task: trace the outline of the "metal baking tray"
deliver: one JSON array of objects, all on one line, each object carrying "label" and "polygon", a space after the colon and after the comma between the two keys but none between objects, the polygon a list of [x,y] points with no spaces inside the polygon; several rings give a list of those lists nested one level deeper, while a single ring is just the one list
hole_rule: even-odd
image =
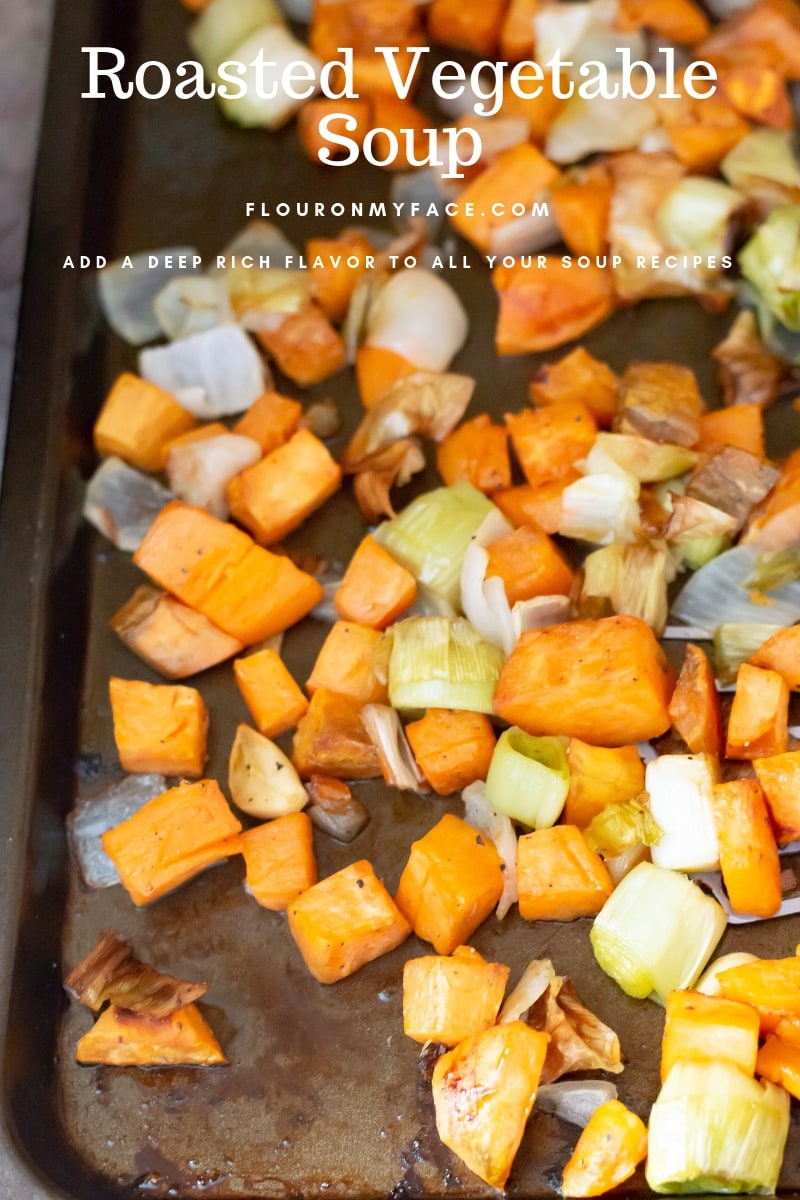
[{"label": "metal baking tray", "polygon": [[[262,911],[244,892],[239,861],[214,869],[146,910],[136,910],[122,890],[83,891],[70,862],[63,823],[77,796],[119,773],[106,694],[109,674],[157,680],[111,633],[107,620],[140,580],[136,567],[80,521],[81,484],[92,469],[91,424],[112,378],[136,358],[98,319],[91,272],[61,269],[66,255],[116,255],[185,242],[212,256],[245,222],[245,202],[324,198],[327,202],[386,197],[389,176],[368,167],[326,171],[305,161],[291,129],[274,135],[236,130],[206,101],[84,101],[84,45],[116,45],[135,61],[185,58],[187,15],[175,0],[61,0],[57,7],[52,61],[37,180],[0,513],[0,764],[0,901],[0,1018],[4,1027],[0,1196],[116,1200],[125,1196],[304,1199],[492,1195],[438,1142],[428,1081],[417,1047],[402,1034],[401,970],[404,959],[429,949],[414,939],[331,988],[317,984],[305,970],[281,915]],[[227,1068],[140,1070],[76,1067],[73,1045],[92,1018],[65,999],[62,977],[109,927],[121,931],[144,959],[177,975],[211,981],[204,1008],[231,1062]],[[591,1007],[619,1031],[628,1065],[618,1081],[621,1098],[644,1116],[656,1092],[662,1013],[654,1004],[629,1000],[593,963],[586,922],[527,924],[510,914],[502,924],[491,917],[472,939],[481,952],[512,967],[512,982],[531,958],[548,955]],[[710,317],[694,301],[661,301],[621,312],[586,339],[588,347],[620,370],[632,358],[669,358],[695,367],[706,397],[715,395],[710,350],[728,326],[729,316]],[[369,828],[348,848],[319,835],[316,845],[321,875],[364,856],[394,889],[410,843],[456,803],[393,793],[374,783],[357,788],[373,813]],[[468,263],[453,280],[470,312],[472,333],[457,367],[479,380],[474,407],[497,412],[524,404],[534,358],[496,360],[492,347],[495,308],[484,262],[464,245]],[[545,1114],[534,1112],[511,1176],[509,1194],[529,1198],[553,1196],[578,1131]],[[347,487],[294,537],[296,546],[345,562],[364,529]],[[223,779],[234,726],[247,715],[225,664],[196,680],[212,714],[209,774]],[[722,947],[772,955],[793,953],[800,927],[792,918],[728,931]],[[286,660],[304,680],[325,630],[310,619],[286,637]],[[333,395],[345,415],[345,437],[358,420],[353,373],[346,372],[306,395]],[[291,239],[334,234],[346,221],[330,214],[311,221],[292,216],[280,223]],[[800,1195],[800,1134],[793,1121],[782,1186]],[[790,448],[788,404],[770,412],[772,453]],[[631,1196],[648,1194],[641,1172],[621,1192]],[[432,486],[432,471],[415,486]]]}]

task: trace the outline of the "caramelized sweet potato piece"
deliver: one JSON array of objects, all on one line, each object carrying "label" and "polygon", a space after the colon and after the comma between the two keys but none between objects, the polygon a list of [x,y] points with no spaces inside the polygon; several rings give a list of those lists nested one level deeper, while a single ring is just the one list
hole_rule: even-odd
[{"label": "caramelized sweet potato piece", "polygon": [[318,383],[341,370],[345,366],[346,354],[344,343],[319,305],[311,301],[298,312],[288,314],[275,330],[259,329],[257,335],[260,342],[275,361],[281,371],[300,387],[308,387]]},{"label": "caramelized sweet potato piece", "polygon": [[441,1139],[471,1170],[492,1187],[503,1190],[507,1180],[535,1099],[548,1040],[547,1034],[535,1031],[521,1021],[512,1021],[470,1036],[437,1060],[433,1075],[433,1092],[437,1130]]},{"label": "caramelized sweet potato piece", "polygon": [[197,778],[202,775],[206,757],[206,741],[208,726],[208,713],[197,689],[179,685],[152,685],[142,681],[112,677],[109,685],[115,740],[123,769],[130,772],[155,773],[188,778]]},{"label": "caramelized sweet potato piece", "polygon": [[594,357],[582,347],[577,347],[555,362],[545,364],[538,369],[530,383],[530,398],[533,405],[539,407],[580,400],[589,409],[599,426],[608,427],[616,413],[619,384],[619,379],[609,366]]},{"label": "caramelized sweet potato piece", "polygon": [[320,983],[333,983],[351,974],[367,963],[397,947],[411,932],[410,925],[397,907],[368,860],[360,860],[327,877],[304,892],[288,909],[289,929],[310,972]]},{"label": "caramelized sweet potato piece", "polygon": [[719,986],[724,997],[746,1003],[755,1008],[759,1016],[761,1035],[773,1031],[784,1018],[793,1019],[800,1017],[800,955],[778,959],[759,959],[726,969],[718,974]]},{"label": "caramelized sweet potato piece", "polygon": [[444,438],[437,448],[437,467],[442,478],[448,486],[460,480],[465,480],[484,493],[491,494],[499,488],[509,487],[511,482],[511,469],[507,444],[509,431],[503,426],[493,424],[487,413],[481,413],[475,418],[460,425]]},{"label": "caramelized sweet potato piece", "polygon": [[318,688],[313,695],[307,712],[298,723],[293,743],[292,760],[301,777],[307,778],[315,774],[324,774],[345,780],[380,778],[382,774],[377,751],[366,731],[360,718],[361,702],[325,688]]},{"label": "caramelized sweet potato piece", "polygon": [[394,351],[378,346],[362,345],[356,352],[356,371],[359,393],[363,406],[368,410],[398,381],[416,373],[419,369],[417,365]]},{"label": "caramelized sweet potato piece", "polygon": [[192,783],[182,783],[144,805],[128,819],[102,835],[102,846],[117,867],[122,883],[136,905],[145,905],[176,888],[205,868],[239,850],[240,823],[232,812],[217,783],[211,779]]},{"label": "caramelized sweet potato piece", "polygon": [[756,1070],[759,1076],[781,1086],[795,1098],[800,1100],[800,1047],[786,1040],[777,1033],[769,1033],[759,1051],[756,1062]]},{"label": "caramelized sweet potato piece", "polygon": [[660,1080],[665,1081],[672,1065],[677,1061],[712,1062],[718,1060],[731,1062],[751,1077],[754,1073],[759,1037],[759,1020],[757,1012],[749,1004],[719,996],[710,996],[690,990],[675,990],[667,997],[661,1056]]},{"label": "caramelized sweet potato piece", "polygon": [[293,812],[247,830],[241,835],[240,844],[246,867],[246,886],[260,905],[270,910],[285,911],[296,898],[317,882],[317,871],[313,848],[311,821],[305,812]]},{"label": "caramelized sweet potato piece", "polygon": [[616,306],[610,272],[593,264],[579,271],[565,269],[559,256],[545,256],[544,264],[532,269],[519,260],[512,266],[500,265],[494,268],[493,283],[499,294],[500,308],[495,339],[497,353],[501,355],[524,354],[550,350],[580,336],[610,316]]},{"label": "caramelized sweet potato piece", "polygon": [[613,885],[602,859],[590,848],[577,826],[562,824],[524,834],[518,842],[517,874],[520,915],[527,920],[548,920],[569,921],[579,917],[596,915],[610,895]]},{"label": "caramelized sweet potato piece", "polygon": [[204,615],[164,592],[145,584],[140,586],[122,608],[115,613],[110,622],[112,628],[129,649],[150,666],[168,679],[181,679],[205,670],[240,652],[243,647],[242,642],[219,629]]},{"label": "caramelized sweet potato piece", "polygon": [[584,170],[584,178],[568,179],[554,189],[551,203],[556,221],[564,241],[573,254],[593,257],[603,254],[608,242],[608,227],[613,191],[613,187],[608,171],[601,167]]},{"label": "caramelized sweet potato piece", "polygon": [[710,450],[719,446],[732,446],[748,452],[761,461],[765,456],[764,430],[762,406],[755,403],[737,403],[732,406],[703,413],[700,418],[700,437],[696,447],[697,451]]},{"label": "caramelized sweet potato piece", "polygon": [[712,668],[704,651],[694,643],[687,643],[684,659],[669,706],[669,714],[673,726],[693,754],[705,753],[720,757],[723,749],[723,728],[720,704]]},{"label": "caramelized sweet potato piece", "polygon": [[503,964],[486,962],[475,949],[461,945],[449,956],[430,955],[405,961],[403,973],[403,1009],[404,1031],[413,1040],[423,1043],[430,1041],[453,1047],[465,1038],[491,1027],[495,1022],[503,997],[510,969]]},{"label": "caramelized sweet potato piece", "polygon": [[100,1064],[118,1066],[176,1066],[180,1065],[203,1066],[225,1064],[227,1060],[211,1030],[193,1003],[162,1017],[147,1016],[112,1005],[103,1012],[90,1031],[79,1040],[76,1052],[76,1062],[83,1064]]},{"label": "caramelized sweet potato piece", "polygon": [[429,8],[428,26],[431,39],[444,45],[469,51],[480,57],[494,56],[499,41],[500,27],[506,5],[506,0],[433,0]]},{"label": "caramelized sweet potato piece", "polygon": [[783,678],[776,672],[743,663],[737,672],[736,689],[728,723],[725,753],[728,758],[752,759],[785,753],[788,749],[788,711],[789,691]]},{"label": "caramelized sweet potato piece", "polygon": [[738,779],[714,785],[712,807],[719,847],[722,876],[731,906],[734,911],[766,918],[775,915],[781,904],[781,870],[777,847],[764,794],[759,783],[751,779]]},{"label": "caramelized sweet potato piece", "polygon": [[501,24],[500,37],[500,54],[503,59],[515,63],[531,58],[533,53],[534,37],[533,19],[541,0],[510,0]]},{"label": "caramelized sweet potato piece", "polygon": [[406,726],[406,734],[418,766],[434,791],[441,795],[447,795],[460,790],[477,780],[485,780],[496,742],[495,734],[489,718],[482,713],[430,708],[422,718]]},{"label": "caramelized sweet potato piece", "polygon": [[709,21],[704,12],[691,0],[621,0],[617,23],[618,28],[625,30],[638,30],[644,27],[674,43],[692,45],[707,37],[710,31]]},{"label": "caramelized sweet potato piece", "polygon": [[492,500],[504,515],[515,525],[533,524],[539,527],[546,533],[551,535],[558,532],[562,517],[562,494],[565,488],[580,478],[579,472],[571,467],[568,472],[558,479],[548,483],[535,485],[525,484],[500,490],[492,495]]},{"label": "caramelized sweet potato piece", "polygon": [[574,582],[574,574],[561,551],[545,532],[530,525],[521,525],[510,534],[496,540],[487,547],[488,561],[485,578],[499,576],[503,581],[507,598],[510,605],[539,596],[570,595]]},{"label": "caramelized sweet potato piece", "polygon": [[[341,323],[346,316],[354,289],[364,272],[372,267],[375,261],[375,251],[368,239],[361,233],[345,230],[338,238],[311,238],[307,244],[307,257],[312,266],[312,290],[315,298],[331,321],[336,324]],[[369,106],[362,101],[338,101],[315,101],[303,106],[298,120],[301,126],[309,109],[329,104],[335,112],[347,111],[348,103],[354,107],[364,106],[369,116]],[[349,138],[358,141],[358,130],[348,133]]]},{"label": "caramelized sweet potato piece", "polygon": [[[500,227],[514,219],[511,214],[512,206],[519,203],[529,206],[559,177],[558,168],[548,161],[540,151],[526,142],[500,153],[494,163],[469,182],[461,194],[458,209],[451,219],[458,232],[485,254],[493,253],[493,236]],[[525,273],[532,276],[538,274],[534,269]]]},{"label": "caramelized sweet potato piece", "polygon": [[337,490],[341,481],[341,470],[322,442],[308,430],[302,429],[252,467],[247,468],[232,479],[227,488],[227,497],[232,516],[246,527],[261,544],[268,546],[278,542],[294,529]]},{"label": "caramelized sweet potato piece", "polygon": [[432,943],[438,954],[449,954],[465,942],[496,906],[503,890],[503,875],[501,861],[493,845],[485,841],[470,825],[451,814],[446,814],[431,830],[412,844],[410,854],[401,876],[396,897],[397,905],[410,922],[417,936]]},{"label": "caramelized sweet potato piece", "polygon": [[647,1153],[647,1129],[640,1117],[627,1108],[620,1101],[612,1099],[602,1104],[595,1110],[581,1134],[573,1152],[564,1169],[562,1179],[561,1194],[565,1197],[590,1197],[602,1195],[631,1177]]},{"label": "caramelized sweet potato piece", "polygon": [[114,455],[142,470],[153,472],[163,469],[166,459],[166,448],[171,439],[194,428],[196,422],[194,417],[179,405],[173,396],[156,385],[129,373],[124,373],[118,378],[108,394],[94,427],[94,442],[98,453],[105,457]]},{"label": "caramelized sweet potato piece", "polygon": [[[524,633],[503,667],[494,696],[494,709],[498,716],[534,735],[553,734],[579,738],[599,746],[629,745],[658,736],[670,727],[668,706],[675,678],[650,627],[636,617],[616,616],[593,621],[575,621]],[[609,707],[608,696],[613,692],[615,705]]]}]

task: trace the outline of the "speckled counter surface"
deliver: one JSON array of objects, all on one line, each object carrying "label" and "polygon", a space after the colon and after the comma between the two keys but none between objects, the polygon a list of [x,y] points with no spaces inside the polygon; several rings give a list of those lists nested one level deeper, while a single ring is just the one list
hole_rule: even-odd
[{"label": "speckled counter surface", "polygon": [[0,465],[3,457],[7,411],[14,357],[19,296],[28,224],[31,186],[36,153],[51,26],[52,0],[0,0]]}]

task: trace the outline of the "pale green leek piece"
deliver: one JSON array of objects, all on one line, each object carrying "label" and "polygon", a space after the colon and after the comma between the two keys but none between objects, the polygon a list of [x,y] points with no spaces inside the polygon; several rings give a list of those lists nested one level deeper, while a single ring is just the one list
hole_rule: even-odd
[{"label": "pale green leek piece", "polygon": [[595,956],[600,966],[629,995],[636,998],[650,998],[664,1005],[671,990],[691,987],[710,958],[726,927],[727,916],[722,906],[681,873],[657,866],[650,862],[641,862],[620,881],[594,921],[590,936]]},{"label": "pale green leek piece", "polygon": [[652,1108],[649,1122],[646,1178],[650,1188],[661,1194],[714,1193],[732,1194],[739,1193],[773,1194],[777,1185],[790,1119],[789,1093],[772,1083],[757,1081],[732,1064],[722,1061],[699,1063],[679,1060],[673,1065]]},{"label": "pale green leek piece", "polygon": [[494,750],[486,781],[486,793],[493,809],[533,829],[541,829],[553,826],[562,811],[570,785],[570,774],[566,752],[567,739],[558,737],[535,737],[525,732],[513,725],[501,735]]},{"label": "pale green leek piece", "polygon": [[434,707],[493,713],[492,700],[504,658],[503,651],[485,641],[464,618],[449,619],[435,616],[409,618],[394,624],[384,637],[389,646],[388,671],[389,700],[392,706],[404,713]]}]

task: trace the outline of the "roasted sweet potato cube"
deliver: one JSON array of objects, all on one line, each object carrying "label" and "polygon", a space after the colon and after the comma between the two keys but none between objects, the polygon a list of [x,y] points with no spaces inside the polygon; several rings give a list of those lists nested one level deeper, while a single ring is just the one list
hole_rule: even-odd
[{"label": "roasted sweet potato cube", "polygon": [[314,853],[311,821],[305,812],[293,812],[248,829],[241,835],[240,844],[246,867],[246,887],[261,906],[272,910],[285,911],[292,901],[317,882],[317,871]]},{"label": "roasted sweet potato cube", "polygon": [[549,350],[579,337],[611,315],[617,301],[609,274],[604,268],[591,263],[578,273],[564,270],[561,258],[555,255],[547,255],[536,270],[530,270],[521,260],[515,260],[514,265],[498,264],[493,270],[493,283],[499,295],[499,313],[495,336],[496,351],[501,356],[533,353]]},{"label": "roasted sweet potato cube", "polygon": [[772,492],[752,516],[741,539],[742,543],[756,545],[764,552],[783,550],[800,539],[800,449],[793,452],[783,465],[782,473]]},{"label": "roasted sweet potato cube", "polygon": [[155,900],[185,882],[201,870],[239,850],[240,823],[232,812],[217,783],[211,779],[182,783],[148,802],[128,819],[102,835],[102,845],[118,870],[122,882],[135,904],[143,905]]},{"label": "roasted sweet potato cube", "polygon": [[174,1066],[183,1065],[200,1066],[225,1064],[227,1060],[210,1028],[194,1004],[189,1004],[174,1011],[166,1017],[151,1017],[111,1005],[103,1012],[90,1030],[79,1040],[76,1051],[76,1062],[83,1064],[98,1064],[118,1066]]},{"label": "roasted sweet potato cube", "polygon": [[516,202],[528,205],[558,178],[559,172],[532,144],[523,143],[501,153],[491,165],[469,182],[461,194],[458,209],[451,219],[458,232],[484,253],[491,253],[493,248],[492,240],[496,230],[513,219],[511,209]]},{"label": "roasted sweet potato cube", "polygon": [[736,912],[767,918],[775,915],[781,904],[782,897],[780,860],[764,793],[758,781],[751,779],[735,779],[713,786],[712,809],[719,847],[720,867],[731,907]]},{"label": "roasted sweet potato cube", "polygon": [[269,647],[234,661],[234,672],[237,684],[259,732],[270,738],[274,738],[289,729],[293,728],[308,709],[308,700],[276,651]]},{"label": "roasted sweet potato cube", "polygon": [[432,1083],[437,1129],[440,1139],[477,1175],[492,1187],[502,1190],[507,1180],[535,1100],[549,1036],[520,1021],[510,1021],[471,1036],[440,1057],[435,1064]]},{"label": "roasted sweet potato cube", "polygon": [[761,1035],[773,1031],[785,1020],[796,1020],[800,1015],[800,955],[776,959],[758,959],[719,971],[718,980],[722,996],[746,1003],[755,1008],[759,1016]]},{"label": "roasted sweet potato cube", "polygon": [[323,774],[346,780],[380,778],[382,774],[377,751],[367,733],[360,716],[362,705],[359,701],[326,688],[319,688],[314,692],[307,712],[298,723],[293,742],[292,760],[300,775],[306,779],[315,774]]},{"label": "roasted sweet potato cube", "polygon": [[181,679],[205,670],[240,652],[243,647],[242,642],[219,629],[205,616],[177,599],[149,585],[141,585],[111,619],[111,627],[129,649],[155,670],[169,679]]},{"label": "roasted sweet potato cube", "polygon": [[440,795],[447,795],[460,790],[477,780],[485,780],[496,742],[496,737],[490,720],[485,714],[444,709],[428,709],[422,718],[406,726],[406,734],[418,765],[433,789]]},{"label": "roasted sweet potato cube", "polygon": [[497,491],[492,496],[492,500],[504,515],[515,525],[531,524],[540,527],[544,532],[552,535],[558,532],[562,518],[562,495],[566,487],[581,477],[578,471],[572,468],[559,479],[545,484],[534,485],[524,484]]},{"label": "roasted sweet potato cube", "polygon": [[434,0],[429,9],[428,24],[431,39],[444,45],[466,50],[482,57],[494,54],[498,45],[501,23],[507,0]]},{"label": "roasted sweet potato cube", "polygon": [[279,369],[300,387],[309,387],[340,371],[346,364],[346,353],[343,341],[317,303],[310,302],[298,312],[288,314],[275,330],[260,330],[256,336],[278,365]]},{"label": "roasted sweet potato cube", "polygon": [[645,767],[639,755],[638,747],[633,745],[616,748],[596,747],[576,738],[571,738],[568,749],[570,776],[570,786],[565,804],[563,818],[566,823],[584,830],[594,817],[610,804],[623,803],[638,796],[645,787]]},{"label": "roasted sweet potato cube", "polygon": [[206,741],[208,726],[208,714],[202,698],[196,689],[182,685],[152,685],[146,682],[112,677],[109,686],[115,738],[121,764],[126,771],[145,773],[151,772],[186,778],[197,778],[202,775],[206,757]]},{"label": "roasted sweet potato cube", "polygon": [[800,1047],[786,1040],[776,1033],[770,1033],[766,1038],[758,1053],[756,1064],[756,1070],[759,1076],[781,1086],[793,1097],[800,1100]]},{"label": "roasted sweet potato cube", "polygon": [[778,672],[784,679],[790,691],[800,691],[800,624],[777,630],[775,634],[768,638],[751,657],[749,661],[752,665]]},{"label": "roasted sweet potato cube", "polygon": [[375,672],[373,661],[374,652],[381,635],[379,631],[350,621],[337,621],[332,625],[315,661],[311,674],[306,682],[306,688],[310,696],[321,687],[351,697],[362,705],[370,703],[385,704],[388,696],[387,685],[379,680]]},{"label": "roasted sweet potato cube", "polygon": [[406,961],[403,972],[403,1007],[404,1033],[414,1040],[423,1043],[430,1041],[452,1047],[467,1037],[490,1027],[494,1024],[502,1002],[510,969],[502,964],[486,962],[476,950],[467,946],[457,947],[451,956],[430,955]]},{"label": "roasted sweet potato cube", "polygon": [[[375,265],[375,249],[364,235],[356,232],[346,231],[340,237],[327,239],[322,238],[310,239],[307,244],[307,257],[312,266],[312,288],[315,298],[333,323],[344,321],[354,289],[364,272]],[[353,101],[355,110],[360,106],[365,117],[365,129],[369,127],[369,107],[364,101]],[[304,106],[301,112],[301,120],[314,103],[320,108],[327,102],[316,101]],[[342,112],[341,101],[331,101],[332,110]]]},{"label": "roasted sweet potato cube", "polygon": [[529,484],[539,486],[559,480],[572,472],[577,462],[586,457],[596,437],[597,427],[594,418],[586,405],[579,401],[565,401],[560,404],[535,410],[527,409],[515,414],[505,414],[513,448]]},{"label": "roasted sweet potato cube", "polygon": [[200,509],[174,501],[163,509],[151,526],[133,559],[157,583],[206,616],[217,626],[246,645],[281,632],[307,614],[322,596],[322,587],[314,578],[294,565],[288,557],[274,554],[256,545],[246,533]]},{"label": "roasted sweet potato cube", "polygon": [[732,1063],[749,1075],[754,1073],[759,1037],[759,1019],[756,1010],[746,1003],[717,996],[710,996],[690,990],[675,990],[667,998],[661,1057],[661,1081],[665,1080],[672,1065],[679,1060],[702,1062],[726,1061]]},{"label": "roasted sweet potato cube", "polygon": [[281,395],[273,391],[268,391],[258,398],[233,426],[233,433],[249,437],[260,445],[265,456],[287,441],[295,433],[302,415],[302,405],[297,401]]},{"label": "roasted sweet potato cube", "polygon": [[509,488],[511,481],[511,468],[508,450],[508,430],[504,426],[493,424],[488,414],[482,413],[473,419],[462,423],[439,443],[436,455],[437,467],[442,478],[448,486],[460,480],[465,480],[484,493],[491,494],[501,488]]},{"label": "roasted sweet potato cube", "polygon": [[733,446],[748,452],[760,460],[765,456],[764,426],[762,405],[754,403],[736,403],[731,406],[703,413],[700,418],[700,438],[695,449],[702,451],[721,446]]},{"label": "roasted sweet potato cube", "polygon": [[396,896],[397,905],[410,922],[417,936],[432,943],[438,954],[450,954],[467,940],[498,903],[503,889],[503,874],[501,860],[495,848],[463,820],[447,813],[428,833],[412,844],[409,858],[402,873]]},{"label": "roasted sweet potato cube", "polygon": [[94,441],[98,453],[105,457],[114,455],[143,470],[153,472],[164,469],[166,448],[171,439],[192,429],[196,423],[195,418],[178,404],[173,396],[156,385],[129,373],[124,373],[116,381],[106,399],[94,427]]},{"label": "roasted sweet potato cube", "polygon": [[306,429],[299,431],[255,465],[241,472],[230,481],[227,488],[227,497],[232,516],[252,532],[257,541],[268,546],[282,539],[335,492],[341,482],[341,470],[322,442]]},{"label": "roasted sweet potato cube", "polygon": [[333,983],[351,974],[367,963],[399,946],[411,931],[408,921],[398,909],[368,860],[361,860],[316,883],[290,905],[288,910],[289,928],[310,972],[320,983]]},{"label": "roasted sweet potato cube", "polygon": [[728,723],[725,754],[729,758],[748,760],[786,752],[788,748],[788,711],[789,691],[784,679],[776,672],[743,663],[737,672],[736,689]]},{"label": "roasted sweet potato cube", "polygon": [[562,1197],[586,1197],[603,1195],[631,1177],[647,1154],[647,1129],[641,1118],[616,1099],[610,1099],[597,1107],[582,1131],[574,1150],[563,1171],[561,1193]]},{"label": "roasted sweet potato cube", "polygon": [[590,410],[599,426],[609,426],[617,410],[619,379],[609,366],[594,357],[582,347],[577,347],[559,360],[541,366],[532,380],[530,386],[530,398],[535,407],[543,407],[577,401],[583,402]]},{"label": "roasted sweet potato cube", "polygon": [[371,535],[367,534],[357,548],[348,565],[334,601],[337,613],[346,621],[354,621],[374,629],[384,629],[395,620],[415,601],[418,586],[413,575],[393,558]]},{"label": "roasted sweet potato cube", "polygon": [[510,534],[494,541],[487,548],[488,561],[485,578],[498,577],[503,580],[506,594],[510,605],[539,596],[569,595],[574,581],[574,573],[560,550],[545,532],[530,525],[521,525]]},{"label": "roasted sweet potato cube", "polygon": [[[524,633],[503,667],[494,696],[494,711],[503,719],[535,735],[553,734],[575,737],[595,745],[612,747],[638,743],[666,732],[670,724],[668,705],[674,681],[673,673],[650,627],[636,617],[618,616],[592,621],[574,621]],[[613,706],[607,700],[613,694]]]},{"label": "roasted sweet potato cube", "polygon": [[692,643],[687,643],[684,659],[669,706],[669,713],[673,726],[693,754],[707,753],[717,757],[721,757],[724,741],[723,728],[720,704],[712,668],[703,649]]},{"label": "roasted sweet potato cube", "polygon": [[758,781],[764,793],[778,844],[785,845],[800,838],[800,750],[787,752],[754,759],[753,763]]},{"label": "roasted sweet potato cube", "polygon": [[518,843],[517,876],[520,915],[527,920],[573,920],[579,917],[596,915],[611,894],[613,883],[602,860],[588,845],[581,831],[575,826],[564,824],[533,831],[522,836]]}]

